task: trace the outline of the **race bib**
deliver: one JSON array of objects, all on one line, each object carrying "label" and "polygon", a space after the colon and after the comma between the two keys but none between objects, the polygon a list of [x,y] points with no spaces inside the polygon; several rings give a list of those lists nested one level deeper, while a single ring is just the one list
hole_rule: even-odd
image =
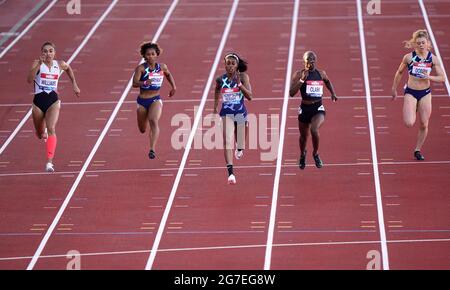
[{"label": "race bib", "polygon": [[224,103],[227,103],[236,104],[240,103],[241,97],[240,89],[238,88],[223,88],[222,91],[222,98]]},{"label": "race bib", "polygon": [[322,97],[323,93],[323,81],[308,80],[307,82],[306,80],[306,94],[307,94],[311,97],[318,97],[318,98]]},{"label": "race bib", "polygon": [[432,64],[430,63],[413,63],[412,72],[412,74],[420,77],[420,75],[429,75],[431,72],[432,68]]},{"label": "race bib", "polygon": [[154,73],[150,73],[148,79],[150,83],[150,86],[157,87],[161,87],[164,79],[164,75],[163,72],[158,72]]},{"label": "race bib", "polygon": [[59,75],[56,74],[40,73],[40,81],[39,86],[43,87],[46,90],[56,90],[58,81]]}]

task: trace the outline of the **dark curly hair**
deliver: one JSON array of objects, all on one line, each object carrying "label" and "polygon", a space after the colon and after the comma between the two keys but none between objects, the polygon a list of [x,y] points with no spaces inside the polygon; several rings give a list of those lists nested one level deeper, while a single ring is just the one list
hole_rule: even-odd
[{"label": "dark curly hair", "polygon": [[162,49],[160,47],[157,43],[147,42],[145,42],[141,44],[140,49],[141,56],[144,57],[147,50],[150,49],[154,49],[156,52],[158,56],[162,53]]}]

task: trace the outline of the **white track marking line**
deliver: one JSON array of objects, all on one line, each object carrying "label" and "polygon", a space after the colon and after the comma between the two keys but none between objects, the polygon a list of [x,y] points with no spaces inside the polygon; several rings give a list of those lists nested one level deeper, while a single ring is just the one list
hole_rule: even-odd
[{"label": "white track marking line", "polygon": [[[129,81],[127,86],[124,91],[100,136],[90,153],[69,192],[60,208],[51,225],[47,231],[31,261],[27,268],[28,270],[33,269],[39,257],[47,243],[50,237],[62,216],[70,201],[82,178],[95,154],[106,135],[120,109],[121,105],[131,89],[133,79],[133,75]],[[159,27],[152,41],[153,42],[157,41],[163,29],[166,25],[170,16],[178,3],[178,0],[174,0]],[[99,20],[98,24],[105,18],[116,4],[117,4],[118,0],[114,0]],[[141,63],[143,63],[144,59],[141,59]],[[92,29],[98,27],[98,25]]]},{"label": "white track marking line", "polygon": [[[102,16],[98,19],[96,23],[91,29],[87,36],[83,40],[77,49],[72,55],[70,59],[66,62],[69,64],[75,59],[95,32],[99,26],[103,21],[118,1],[119,0],[114,0],[107,9]],[[19,124],[5,142],[0,149],[0,156],[18,133],[25,123],[30,117],[32,113],[32,108],[30,108],[26,115],[23,118]],[[54,0],[45,11],[51,8],[52,5],[58,1]],[[60,77],[64,72],[62,70]],[[0,57],[1,59],[1,54]]]},{"label": "white track marking line", "polygon": [[377,151],[376,145],[374,123],[373,118],[369,78],[366,49],[363,20],[361,4],[361,0],[356,0],[360,41],[362,59],[363,67],[367,109],[369,126],[372,157],[373,163],[373,171],[377,204],[377,209],[381,244],[383,268],[385,270],[389,270],[389,261],[384,219],[383,207],[379,174]]},{"label": "white track marking line", "polygon": [[295,0],[292,18],[290,41],[287,66],[285,81],[284,97],[282,111],[282,115],[280,127],[280,137],[276,169],[274,181],[273,191],[270,215],[270,220],[268,229],[268,233],[265,257],[264,270],[270,270],[275,224],[277,205],[279,186],[283,157],[283,151],[285,131],[288,109],[289,91],[291,79],[295,48],[295,42],[297,34],[298,18],[300,0]]},{"label": "white track marking line", "polygon": [[[116,104],[116,101],[101,101],[83,102],[65,102],[61,104],[62,106],[75,105],[99,105]],[[251,100],[257,102],[266,102],[283,100],[283,97],[269,97],[259,96],[259,99]],[[198,99],[181,99],[175,100],[165,100],[164,103],[190,103],[198,101]],[[0,108],[3,107],[20,107],[29,106],[29,104],[23,104],[25,103],[19,104],[0,104]],[[355,99],[365,99],[365,96],[340,96],[340,99],[352,100]],[[446,94],[442,95],[437,94],[432,96],[434,99],[439,98],[447,98],[450,96]],[[391,99],[391,96],[372,96],[372,99]],[[136,104],[136,101],[124,101],[124,104]],[[298,110],[298,106],[294,108],[290,108],[290,110]],[[213,102],[213,99],[208,99],[207,102]],[[399,95],[398,98],[403,98],[403,96]],[[298,118],[295,115],[294,118]]]},{"label": "white track marking line", "polygon": [[214,79],[217,68],[222,56],[223,50],[225,46],[239,2],[239,0],[234,0],[222,37],[219,47],[216,54],[215,59],[210,72],[196,116],[194,122],[193,127],[190,133],[180,165],[163,215],[151,250],[150,255],[145,268],[147,270],[152,270],[153,265],[166,223],[182,176],[193,141],[201,119],[203,110],[205,106],[207,97]]},{"label": "white track marking line", "polygon": [[36,23],[41,18],[53,7],[58,0],[54,0],[31,22],[10,44],[0,53],[0,59],[20,40]]},{"label": "white track marking line", "polygon": [[[169,171],[178,170],[178,168],[168,167],[166,168],[156,168],[146,169],[142,168],[138,169],[116,169],[94,170],[87,170],[86,173],[128,173],[133,172],[137,173],[142,172],[146,172]],[[39,172],[5,173],[0,173],[0,177],[23,176],[57,175],[64,174],[78,174],[79,171],[54,172],[50,174],[45,172],[37,171]],[[385,161],[387,162],[379,162],[379,165],[413,165],[422,166],[425,164],[433,164],[445,165],[450,164],[450,161],[423,161],[419,162],[415,161],[395,162]],[[370,162],[361,161],[356,163],[338,163],[332,164],[327,163],[327,167],[336,166],[368,166],[373,164]],[[267,165],[261,164],[263,165],[252,165],[236,166],[235,169],[256,169],[273,168],[277,166],[269,164]],[[197,167],[186,168],[186,170],[223,170],[223,167],[218,166],[214,167],[214,166],[199,167],[195,166]],[[298,167],[297,164],[285,164],[281,167],[286,168]],[[174,166],[177,164],[165,164],[168,166]],[[314,165],[310,165],[308,166],[315,167]]]},{"label": "white track marking line", "polygon": [[426,9],[424,5],[423,0],[418,0],[423,16],[426,26],[432,42],[433,43],[433,47],[439,60],[441,64],[442,69],[444,73],[445,79],[445,83],[448,94],[450,94],[450,86],[448,78],[445,69],[444,64],[439,51],[438,45],[436,40],[430,23]]},{"label": "white track marking line", "polygon": [[[0,47],[6,42],[8,41],[11,36],[18,36],[21,34],[16,31],[26,22],[44,5],[47,0],[42,0],[35,6],[22,18],[7,32],[6,33],[2,33],[0,34],[4,36],[3,37],[0,41]],[[0,5],[4,3],[7,0],[3,0],[5,1],[0,2]]]},{"label": "white track marking line", "polygon": [[[253,245],[240,245],[199,247],[185,248],[175,248],[159,249],[158,252],[173,252],[192,251],[215,250],[221,250],[238,249],[259,248],[266,247],[266,244],[257,244]],[[379,244],[381,241],[345,241],[343,242],[321,242],[299,243],[275,244],[272,246],[277,247],[284,247],[319,246],[329,246],[352,245],[375,244]],[[122,255],[149,253],[151,250],[132,250],[128,251],[97,252],[86,253],[82,253],[79,255],[84,257],[93,256]],[[425,243],[446,242],[450,242],[450,239],[415,239],[413,240],[389,240],[388,243]],[[0,258],[0,261],[27,260],[33,258],[30,256],[19,256],[17,257],[8,257]],[[64,258],[68,255],[66,254],[56,254],[52,255],[47,255],[39,257],[42,259]]]}]

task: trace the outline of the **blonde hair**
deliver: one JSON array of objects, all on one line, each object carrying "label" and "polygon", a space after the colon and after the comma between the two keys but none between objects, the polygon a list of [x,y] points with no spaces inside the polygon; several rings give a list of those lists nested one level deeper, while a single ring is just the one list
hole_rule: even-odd
[{"label": "blonde hair", "polygon": [[417,39],[420,38],[426,38],[428,42],[428,49],[430,49],[432,48],[431,43],[428,32],[424,29],[421,29],[416,31],[412,34],[412,38],[409,40],[403,42],[405,48],[410,49],[414,48],[414,45]]}]

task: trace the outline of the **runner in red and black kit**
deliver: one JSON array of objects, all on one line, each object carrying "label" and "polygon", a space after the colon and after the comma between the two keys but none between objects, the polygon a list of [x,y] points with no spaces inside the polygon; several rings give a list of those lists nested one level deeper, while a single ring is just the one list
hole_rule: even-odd
[{"label": "runner in red and black kit", "polygon": [[311,51],[306,51],[303,56],[305,67],[295,73],[290,86],[290,96],[293,97],[300,91],[302,97],[302,101],[298,113],[300,136],[299,140],[300,148],[300,153],[299,168],[304,169],[306,165],[306,144],[310,130],[312,136],[313,148],[313,157],[317,168],[321,168],[323,163],[318,154],[319,144],[319,130],[325,119],[325,109],[322,103],[323,89],[324,84],[331,93],[331,97],[333,101],[338,101],[332,85],[325,72],[316,68],[315,64],[317,57],[315,53]]}]

